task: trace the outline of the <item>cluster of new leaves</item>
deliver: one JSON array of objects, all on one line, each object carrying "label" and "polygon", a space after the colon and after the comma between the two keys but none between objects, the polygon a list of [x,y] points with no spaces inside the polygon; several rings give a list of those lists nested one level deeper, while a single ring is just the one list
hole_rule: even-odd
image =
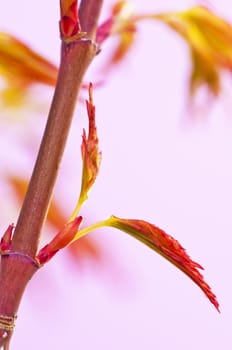
[{"label": "cluster of new leaves", "polygon": [[[193,61],[193,69],[190,84],[190,91],[194,93],[198,86],[206,84],[212,93],[218,94],[220,86],[220,72],[221,68],[230,70],[232,65],[232,55],[230,49],[232,30],[230,25],[204,7],[196,7],[184,12],[156,14],[132,14],[126,1],[120,1],[113,8],[110,17],[98,28],[97,41],[100,46],[109,37],[116,34],[119,38],[119,44],[116,48],[111,63],[121,60],[133,43],[136,36],[138,22],[145,20],[160,20],[172,28],[185,39],[190,48]],[[83,219],[79,214],[84,202],[88,198],[88,194],[95,181],[98,174],[101,156],[98,146],[98,140],[95,122],[95,109],[92,94],[92,84],[89,88],[89,99],[86,103],[89,122],[88,136],[84,130],[81,149],[83,164],[80,195],[73,213],[67,222],[52,240],[37,253],[36,260],[39,266],[46,263],[60,250],[97,228],[106,226],[115,228],[125,232],[142,242],[158,253],[182,271],[198,285],[218,311],[219,305],[215,296],[198,270],[203,268],[188,256],[184,248],[172,237],[156,226],[142,220],[124,219],[114,216],[88,227],[81,228]],[[56,82],[57,69],[52,64],[17,40],[6,34],[2,33],[0,37],[0,68],[3,76],[10,86],[14,86],[15,82],[19,83],[26,88],[33,83],[43,83],[52,85]],[[70,0],[62,3],[60,29],[63,40],[68,41],[83,35],[79,23],[77,10],[77,1]],[[0,246],[2,254],[10,249],[10,242],[13,229],[12,224],[4,234]],[[9,60],[14,63],[16,72],[12,75],[8,64]]]},{"label": "cluster of new leaves", "polygon": [[80,229],[82,218],[81,216],[77,216],[83,203],[87,198],[87,194],[94,183],[99,170],[100,158],[100,153],[98,149],[98,140],[95,123],[95,108],[93,104],[92,91],[92,86],[90,83],[89,94],[89,101],[87,101],[87,108],[89,120],[89,132],[87,138],[84,130],[82,145],[82,156],[83,162],[82,183],[80,195],[77,205],[73,213],[68,222],[49,244],[40,250],[36,258],[40,266],[47,262],[61,249],[97,228],[106,226],[115,228],[125,232],[144,243],[162,256],[182,271],[196,283],[203,291],[216,308],[219,310],[219,305],[216,298],[198,270],[203,268],[199,264],[191,260],[179,242],[159,228],[143,220],[125,219],[119,218],[112,216],[108,219],[97,223],[84,229]]}]

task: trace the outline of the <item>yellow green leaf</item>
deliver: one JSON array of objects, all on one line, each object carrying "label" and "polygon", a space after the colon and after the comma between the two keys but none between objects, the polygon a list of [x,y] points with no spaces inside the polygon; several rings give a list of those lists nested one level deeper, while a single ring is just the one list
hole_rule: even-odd
[{"label": "yellow green leaf", "polygon": [[154,16],[154,19],[159,19],[168,25],[180,35],[186,42],[189,46],[192,60],[192,72],[190,82],[190,91],[193,95],[199,87],[205,85],[211,93],[215,96],[219,94],[221,86],[221,79],[220,75],[223,69],[231,72],[232,66],[232,26],[225,20],[205,7],[201,6],[196,6],[184,12],[174,12],[166,13]]},{"label": "yellow green leaf", "polygon": [[209,92],[215,96],[219,94],[221,87],[221,74],[223,70],[231,72],[232,68],[232,26],[225,20],[215,13],[203,6],[196,6],[186,11],[180,12],[151,13],[143,14],[137,14],[132,11],[128,11],[129,6],[126,1],[119,1],[115,5],[109,18],[99,28],[97,37],[99,44],[112,35],[118,36],[119,42],[115,49],[111,63],[114,63],[122,59],[135,41],[138,23],[142,21],[155,20],[161,21],[167,25],[177,33],[185,40],[189,47],[192,61],[192,70],[190,80],[189,89],[192,96],[200,86],[206,86]]}]

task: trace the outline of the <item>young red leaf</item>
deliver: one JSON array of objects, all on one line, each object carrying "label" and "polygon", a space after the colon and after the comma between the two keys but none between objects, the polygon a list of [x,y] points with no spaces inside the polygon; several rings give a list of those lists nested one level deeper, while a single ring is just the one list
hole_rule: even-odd
[{"label": "young red leaf", "polygon": [[108,219],[97,223],[81,230],[74,236],[73,241],[75,241],[96,229],[107,226],[116,228],[129,234],[148,246],[166,259],[187,275],[190,278],[200,287],[210,301],[220,313],[219,304],[216,297],[211,290],[210,286],[205,281],[198,269],[203,269],[200,265],[192,260],[191,259],[179,242],[156,226],[143,220],[123,219],[113,216]]},{"label": "young red leaf", "polygon": [[82,221],[82,217],[78,217],[72,221],[67,223],[52,240],[52,241],[40,250],[36,257],[37,262],[41,265],[48,262],[60,249],[62,249],[71,243],[73,239],[77,233],[80,225]]},{"label": "young red leaf", "polygon": [[4,234],[1,240],[0,245],[0,253],[3,253],[9,251],[11,246],[12,234],[13,234],[14,226],[12,223],[7,229]]},{"label": "young red leaf", "polygon": [[[85,257],[94,261],[100,261],[101,256],[102,252],[101,252],[99,247],[96,242],[93,241],[91,237],[86,237],[71,245],[67,247],[69,251],[73,258],[79,260]],[[54,227],[59,230],[62,226],[63,227],[66,221],[66,215],[60,206],[56,199],[52,199],[48,211],[46,223],[48,223]],[[28,181],[23,178],[12,176],[7,176],[7,180],[11,185],[16,197],[20,204],[22,204],[24,196],[25,196],[28,185]]]},{"label": "young red leaf", "polygon": [[203,269],[200,265],[192,260],[188,255],[185,250],[180,244],[179,242],[159,228],[145,221],[141,220],[122,219],[112,216],[104,222],[104,226],[110,226],[121,230],[129,234],[142,242],[154,250],[178,268],[182,271],[196,283],[200,287],[207,297],[219,312],[219,304],[216,298],[208,284],[204,280],[201,274],[197,269]]},{"label": "young red leaf", "polygon": [[77,36],[81,31],[78,14],[78,1],[76,0],[60,0],[60,8],[61,14],[60,27],[61,37],[65,40],[67,40]]}]

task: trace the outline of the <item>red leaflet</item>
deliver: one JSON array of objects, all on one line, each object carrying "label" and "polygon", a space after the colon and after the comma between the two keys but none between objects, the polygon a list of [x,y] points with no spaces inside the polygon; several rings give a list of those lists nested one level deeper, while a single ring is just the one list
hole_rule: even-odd
[{"label": "red leaflet", "polygon": [[67,246],[73,239],[77,232],[82,221],[82,217],[77,217],[77,218],[70,222],[65,225],[61,231],[54,237],[52,241],[39,251],[38,255],[36,257],[37,262],[38,260],[39,265],[43,265],[43,264],[48,262],[59,250]]},{"label": "red leaflet", "polygon": [[99,26],[97,32],[97,38],[96,40],[99,45],[100,45],[110,36],[111,32],[114,23],[114,19],[115,18],[111,17]]},{"label": "red leaflet", "polygon": [[[100,261],[101,253],[100,249],[96,242],[93,241],[91,237],[84,237],[75,244],[75,243],[67,247],[72,257],[79,260],[85,257],[94,261]],[[47,217],[46,223],[51,225],[58,230],[63,227],[66,221],[66,215],[60,206],[58,201],[52,198],[48,212]],[[11,176],[7,176],[7,180],[10,184],[16,196],[16,198],[21,205],[25,195],[28,184],[28,180],[18,177]]]},{"label": "red leaflet", "polygon": [[208,284],[204,280],[201,274],[197,269],[203,269],[200,265],[192,260],[188,255],[185,250],[180,244],[179,242],[159,228],[145,221],[141,220],[122,219],[112,216],[104,222],[105,225],[117,228],[131,235],[139,240],[154,250],[165,258],[182,271],[196,283],[202,290],[214,306],[219,312],[219,304],[216,298]]},{"label": "red leaflet", "polygon": [[69,38],[74,36],[80,32],[81,30],[78,15],[78,1],[76,0],[60,0],[61,18],[60,22],[60,26],[61,36],[65,38]]},{"label": "red leaflet", "polygon": [[6,252],[10,250],[11,242],[14,226],[12,223],[7,229],[4,234],[1,240],[0,245],[0,251],[1,253]]}]

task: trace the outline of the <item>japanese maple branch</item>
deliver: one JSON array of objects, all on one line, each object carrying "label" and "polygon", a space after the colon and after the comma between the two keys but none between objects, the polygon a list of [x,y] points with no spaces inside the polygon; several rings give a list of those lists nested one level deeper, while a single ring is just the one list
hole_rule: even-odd
[{"label": "japanese maple branch", "polygon": [[[7,315],[11,316],[16,313],[24,290],[27,283],[37,269],[30,261],[30,257],[34,258],[38,248],[41,229],[45,220],[51,197],[70,127],[77,97],[82,84],[83,78],[87,68],[96,54],[97,48],[94,41],[96,32],[97,24],[103,0],[82,0],[79,12],[79,15],[82,31],[87,32],[85,36],[69,43],[64,41],[61,47],[61,60],[57,83],[54,94],[46,126],[38,155],[24,202],[21,210],[12,241],[12,251],[19,253],[1,257],[0,282],[0,315]],[[0,332],[0,348],[8,349],[11,332],[3,338],[3,332]]]}]

